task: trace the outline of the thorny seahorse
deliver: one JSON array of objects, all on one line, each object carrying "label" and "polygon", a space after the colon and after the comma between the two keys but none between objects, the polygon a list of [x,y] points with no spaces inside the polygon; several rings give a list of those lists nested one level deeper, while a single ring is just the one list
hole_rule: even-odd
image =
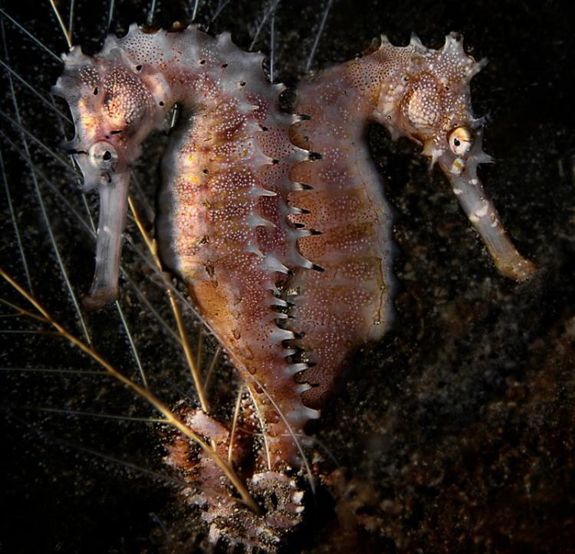
[{"label": "thorny seahorse", "polygon": [[490,159],[481,150],[482,120],[472,116],[469,83],[483,65],[464,53],[460,37],[450,34],[441,50],[427,49],[415,38],[405,47],[392,46],[386,39],[362,57],[334,67],[299,85],[293,116],[279,111],[278,100],[283,87],[269,83],[262,67],[263,56],[238,50],[226,33],[214,38],[193,27],[177,32],[145,32],[134,24],[123,38],[108,36],[101,52],[90,58],[74,47],[65,58],[65,69],[53,91],[68,101],[77,133],[68,146],[83,175],[85,187],[98,187],[100,202],[95,278],[87,302],[100,307],[117,296],[119,262],[131,165],[141,155],[141,142],[155,129],[165,127],[169,113],[177,103],[183,112],[164,156],[157,234],[164,263],[183,279],[207,325],[225,348],[251,395],[251,407],[245,406],[242,427],[231,446],[228,428],[197,409],[184,415],[189,426],[212,441],[222,456],[233,447],[233,463],[262,507],[263,514],[256,514],[237,503],[217,466],[180,437],[170,447],[169,461],[188,478],[191,501],[204,505],[211,538],[271,550],[303,518],[303,488],[296,478],[303,462],[297,444],[308,420],[315,418],[351,353],[361,344],[382,337],[391,322],[392,262],[391,216],[376,169],[369,156],[365,132],[370,121],[382,123],[394,138],[405,135],[423,146],[423,153],[439,164],[469,218],[481,236],[501,273],[518,281],[527,279],[535,268],[512,245],[477,176],[477,165]]}]

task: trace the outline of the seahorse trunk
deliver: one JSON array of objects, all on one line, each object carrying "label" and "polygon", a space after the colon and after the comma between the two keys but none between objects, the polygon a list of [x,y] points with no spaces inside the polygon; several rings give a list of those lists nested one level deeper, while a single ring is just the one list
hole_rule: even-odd
[{"label": "seahorse trunk", "polygon": [[286,169],[305,154],[289,143],[287,130],[292,118],[278,112],[278,98],[281,86],[269,86],[261,66],[263,57],[258,54],[246,54],[232,44],[229,33],[215,39],[193,28],[182,33],[146,35],[135,29],[121,43],[136,65],[143,48],[147,59],[156,59],[169,95],[165,102],[182,104],[185,113],[163,161],[164,184],[160,197],[158,230],[162,257],[185,281],[203,317],[229,354],[253,394],[267,439],[267,459],[274,472],[297,460],[295,435],[302,434],[305,422],[317,414],[303,405],[291,373],[289,357],[293,351],[287,344],[294,334],[280,327],[284,302],[279,296],[290,269],[307,264],[296,249],[297,231],[287,223],[287,196],[292,187]]},{"label": "seahorse trunk", "polygon": [[312,159],[296,164],[291,173],[292,180],[300,184],[300,190],[290,194],[289,201],[300,209],[300,213],[290,216],[290,221],[308,231],[308,235],[297,242],[302,255],[321,268],[321,272],[296,272],[289,286],[296,293],[292,301],[293,328],[298,334],[297,345],[302,349],[310,368],[298,375],[298,380],[313,385],[303,396],[306,406],[319,407],[333,387],[349,355],[366,341],[379,339],[389,327],[392,315],[391,298],[393,279],[391,272],[391,212],[384,199],[381,182],[368,151],[366,136],[368,119],[376,104],[379,85],[378,78],[364,82],[365,86],[359,86],[350,76],[369,69],[364,60],[355,60],[331,69],[299,87],[295,109],[304,119],[291,127],[291,136],[294,143],[312,152]]},{"label": "seahorse trunk", "polygon": [[[280,297],[280,290],[286,282],[288,268],[303,262],[295,248],[296,231],[286,224],[287,194],[291,187],[286,169],[299,154],[289,145],[285,115],[269,115],[268,110],[253,110],[256,97],[251,94],[248,99],[223,99],[219,96],[195,111],[172,141],[163,162],[164,182],[159,204],[159,232],[162,258],[179,273],[187,284],[204,319],[226,349],[256,399],[265,426],[272,465],[275,469],[293,460],[296,449],[288,424],[295,433],[302,433],[302,425],[313,412],[303,407],[289,370],[291,349],[285,345],[294,335],[280,327],[284,302]],[[266,97],[266,103],[277,99]],[[249,81],[249,75],[239,76]]]}]

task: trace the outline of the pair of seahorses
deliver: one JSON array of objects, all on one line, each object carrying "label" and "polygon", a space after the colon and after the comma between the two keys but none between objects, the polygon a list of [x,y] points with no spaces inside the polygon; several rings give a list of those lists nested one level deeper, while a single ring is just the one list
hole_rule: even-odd
[{"label": "pair of seahorses", "polygon": [[90,58],[74,47],[65,58],[65,70],[53,90],[69,103],[77,133],[69,144],[87,187],[98,187],[100,204],[95,276],[88,300],[93,307],[101,306],[117,297],[121,236],[125,221],[130,168],[141,153],[141,142],[155,129],[163,128],[175,103],[181,107],[181,118],[169,141],[163,161],[163,184],[159,196],[157,235],[164,264],[184,279],[203,319],[229,355],[251,395],[252,404],[243,411],[241,431],[234,434],[199,410],[183,414],[188,427],[210,440],[220,454],[234,451],[233,464],[262,508],[258,515],[239,504],[214,460],[198,452],[181,436],[171,445],[169,460],[188,480],[191,500],[204,506],[211,538],[272,550],[302,519],[304,496],[296,474],[301,463],[300,440],[308,420],[316,418],[351,353],[361,344],[381,338],[391,323],[393,286],[391,216],[376,168],[370,158],[366,137],[368,122],[382,123],[394,138],[405,135],[423,146],[423,153],[442,168],[470,221],[480,234],[501,273],[518,281],[527,279],[535,269],[513,247],[477,176],[477,165],[490,159],[481,149],[483,120],[472,116],[469,81],[483,66],[465,53],[459,36],[451,33],[440,50],[427,49],[415,38],[405,47],[392,46],[386,39],[357,59],[333,67],[298,85],[292,116],[278,109],[282,86],[270,84],[262,68],[263,55],[240,51],[226,32],[214,38],[193,27],[177,32],[146,32],[134,25],[123,38],[108,36],[101,52]]}]

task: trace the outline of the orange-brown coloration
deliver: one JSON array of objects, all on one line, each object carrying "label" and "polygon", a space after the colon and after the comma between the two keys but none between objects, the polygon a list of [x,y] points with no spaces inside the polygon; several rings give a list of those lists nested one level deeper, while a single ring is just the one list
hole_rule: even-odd
[{"label": "orange-brown coloration", "polygon": [[289,132],[294,143],[319,154],[320,159],[301,162],[291,170],[291,179],[304,185],[304,189],[290,194],[290,202],[303,209],[303,213],[290,216],[290,222],[313,231],[313,235],[299,239],[298,247],[305,257],[323,269],[323,273],[298,272],[289,284],[297,291],[293,301],[293,329],[303,335],[296,343],[304,352],[310,368],[298,376],[298,381],[311,383],[314,387],[304,393],[304,403],[317,408],[325,401],[349,355],[361,344],[381,337],[389,325],[391,317],[390,296],[393,280],[391,273],[391,214],[383,197],[380,181],[368,154],[366,138],[367,122],[374,108],[383,76],[370,59],[354,61],[330,69],[311,81],[300,86],[295,110],[309,118],[293,125]]},{"label": "orange-brown coloration", "polygon": [[[246,101],[243,95],[233,100],[215,92],[194,115],[194,124],[175,139],[164,162],[165,181],[160,210],[161,243],[164,256],[188,284],[202,316],[224,346],[259,404],[259,409],[265,424],[272,467],[281,468],[295,460],[296,446],[282,416],[286,418],[294,432],[300,433],[303,408],[291,377],[285,371],[289,364],[284,343],[293,336],[278,326],[279,291],[287,279],[287,273],[275,269],[273,263],[291,267],[298,261],[294,230],[285,225],[287,193],[290,187],[285,168],[275,175],[258,170],[267,166],[290,166],[296,154],[287,137],[285,117],[268,117],[269,110],[255,110]],[[274,99],[261,95],[256,98],[252,90],[251,102],[257,101],[257,106],[269,105]],[[213,87],[205,80],[202,85]]]}]

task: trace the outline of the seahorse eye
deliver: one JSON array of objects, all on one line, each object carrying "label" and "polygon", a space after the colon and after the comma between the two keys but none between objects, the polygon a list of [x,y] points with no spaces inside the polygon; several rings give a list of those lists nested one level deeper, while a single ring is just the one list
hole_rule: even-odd
[{"label": "seahorse eye", "polygon": [[115,148],[109,143],[105,141],[101,141],[93,144],[88,153],[90,162],[92,166],[100,170],[107,170],[112,168],[117,160],[118,157]]},{"label": "seahorse eye", "polygon": [[450,133],[448,140],[451,151],[458,156],[463,156],[468,153],[471,147],[472,143],[472,139],[470,131],[465,127],[458,127]]}]

